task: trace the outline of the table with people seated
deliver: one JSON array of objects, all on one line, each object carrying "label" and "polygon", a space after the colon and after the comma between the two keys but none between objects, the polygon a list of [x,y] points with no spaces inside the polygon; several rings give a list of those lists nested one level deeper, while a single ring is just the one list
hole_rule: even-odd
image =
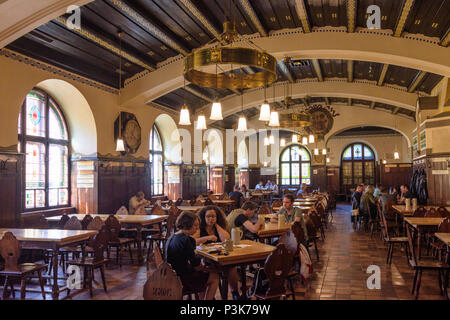
[{"label": "table with people seated", "polygon": [[[246,269],[247,265],[259,263],[263,263],[275,248],[274,246],[269,245],[254,241],[246,240],[242,240],[239,245],[233,247],[233,251],[230,251],[227,255],[209,252],[222,246],[219,244],[215,244],[199,246],[197,248],[197,254],[201,256],[214,265],[219,269],[232,266],[241,266],[241,291],[245,297],[247,292],[246,275]],[[227,299],[228,284],[226,279],[223,279],[220,290],[222,299]]]},{"label": "table with people seated", "polygon": [[436,231],[439,225],[445,218],[433,217],[429,218],[425,217],[408,217],[404,218],[404,222],[408,224],[414,228],[417,232],[417,256],[420,260],[421,256],[421,242],[422,234],[426,232],[433,233]]},{"label": "table with people seated", "polygon": [[[81,245],[82,249],[91,236],[97,235],[97,231],[87,230],[69,230],[47,229],[0,229],[0,239],[2,239],[5,233],[10,232],[16,237],[23,249],[51,250],[53,252],[52,257],[54,266],[58,266],[58,253],[60,249],[65,246],[70,246]],[[69,289],[65,286],[60,288],[58,284],[58,267],[53,267],[53,273],[52,296],[54,300],[59,299],[59,294],[63,291]]]},{"label": "table with people seated", "polygon": [[278,223],[270,222],[266,222],[263,227],[258,232],[258,237],[262,240],[269,240],[270,238],[279,237],[281,236],[290,229],[290,225],[288,224],[281,226],[280,227]]},{"label": "table with people seated", "polygon": [[[158,224],[161,232],[162,232],[162,223],[169,217],[166,215],[114,215],[119,221],[123,229],[136,229],[136,235],[138,254],[138,263],[142,263],[144,262],[141,243],[142,243],[142,229],[149,226]],[[47,220],[50,224],[54,224],[60,221],[62,216],[54,216],[52,217],[48,217]],[[99,217],[104,221],[110,216],[107,214],[92,214],[92,218]],[[83,214],[74,214],[68,216],[70,217],[76,216],[80,221],[87,215]]]},{"label": "table with people seated", "polygon": [[[404,217],[413,216],[414,212],[414,211],[411,206],[411,208],[410,210],[406,210],[406,205],[393,205],[392,207],[396,212]],[[432,208],[436,209],[440,207],[437,206],[424,206],[425,209],[428,210]],[[447,211],[449,211],[450,213],[450,207],[446,207]]]}]

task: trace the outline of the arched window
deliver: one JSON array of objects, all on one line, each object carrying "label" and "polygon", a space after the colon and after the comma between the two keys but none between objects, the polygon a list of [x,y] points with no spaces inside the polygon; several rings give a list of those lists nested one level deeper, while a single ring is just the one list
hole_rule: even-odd
[{"label": "arched window", "polygon": [[305,182],[309,186],[311,183],[311,158],[309,153],[307,149],[302,146],[298,145],[291,145],[283,150],[280,157],[280,165],[281,173],[280,171],[281,183],[282,186],[298,186]]},{"label": "arched window", "polygon": [[368,146],[362,143],[353,143],[343,150],[341,161],[341,184],[346,191],[358,184],[362,183],[372,185],[375,183],[375,155],[372,149]]},{"label": "arched window", "polygon": [[158,129],[156,125],[154,125],[150,133],[150,161],[152,170],[151,171],[151,190],[152,196],[156,196],[163,195],[164,189],[163,190],[164,176],[164,171],[163,147],[161,137]]},{"label": "arched window", "polygon": [[65,206],[69,206],[70,185],[69,172],[69,135],[64,117],[59,107],[53,98],[41,90],[33,89],[27,96],[23,104],[18,121],[18,130],[19,138],[18,151],[26,154],[25,159],[25,209],[29,210]]}]

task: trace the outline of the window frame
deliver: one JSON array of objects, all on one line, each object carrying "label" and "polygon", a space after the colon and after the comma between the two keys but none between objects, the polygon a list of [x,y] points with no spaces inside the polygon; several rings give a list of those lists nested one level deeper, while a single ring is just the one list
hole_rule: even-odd
[{"label": "window frame", "polygon": [[[302,164],[306,163],[309,164],[309,177],[310,183],[306,185],[310,186],[312,181],[311,174],[311,167],[312,161],[311,154],[306,147],[300,144],[291,144],[283,149],[280,154],[279,161],[280,165],[279,184],[280,187],[298,187],[302,185]],[[298,161],[292,160],[292,147],[297,147],[301,150],[305,150],[309,157],[308,161],[302,160],[301,154]],[[299,184],[292,184],[292,164],[299,164],[299,180],[300,180]],[[283,178],[283,172],[282,165],[285,164],[289,164],[289,184],[282,184]],[[289,161],[283,161],[282,159],[285,152],[289,152]]]},{"label": "window frame", "polygon": [[[165,170],[164,149],[164,145],[162,140],[160,131],[155,123],[152,128],[150,134],[151,148],[149,151],[149,156],[151,171],[151,184],[150,188],[151,192],[151,196],[154,197],[163,196],[165,190],[164,186]],[[162,170],[162,182],[158,183],[154,182],[154,169],[153,162],[156,154],[161,156]],[[154,148],[155,146],[154,141],[154,137],[155,133],[156,133],[160,143],[161,147],[161,151],[155,151]],[[154,192],[156,184],[162,184],[162,189],[161,187],[162,193],[160,194],[155,194]]]},{"label": "window frame", "polygon": [[[376,184],[376,155],[373,149],[368,145],[362,142],[354,142],[345,146],[341,154],[340,163],[340,184],[342,188],[346,189],[353,188],[357,184],[363,182],[367,185],[366,175],[366,171],[365,167],[366,163],[372,163],[373,169],[373,183],[368,184]],[[344,173],[343,171],[344,163],[351,163],[352,171],[352,184],[344,184]],[[355,182],[355,163],[361,163],[362,167],[362,181],[359,182]],[[354,145],[362,145],[362,152],[361,159],[354,159]],[[372,155],[372,159],[365,159],[365,148],[367,148],[371,151]],[[352,159],[344,159],[344,154],[350,147]]]},{"label": "window frame", "polygon": [[[71,156],[71,134],[63,111],[55,99],[45,91],[38,88],[34,88],[28,92],[22,104],[19,116],[20,126],[20,133],[18,133],[18,140],[20,147],[18,148],[18,152],[25,155],[24,165],[24,171],[22,179],[22,203],[24,212],[31,212],[71,207],[71,196],[72,192],[71,175],[72,170],[71,165],[72,161]],[[45,147],[45,189],[41,189],[45,191],[45,206],[42,207],[26,208],[25,200],[26,190],[26,150],[27,142],[43,143]],[[49,156],[50,145],[55,145],[67,147],[67,178],[68,200],[66,205],[49,206],[49,192],[50,188],[49,173]],[[33,92],[33,91],[43,96],[45,105],[45,137],[27,135],[26,120],[27,113],[26,110],[27,95]],[[56,108],[57,114],[60,117],[66,131],[67,140],[56,139],[50,138],[50,114],[51,104]],[[29,189],[33,191],[38,189]]]}]

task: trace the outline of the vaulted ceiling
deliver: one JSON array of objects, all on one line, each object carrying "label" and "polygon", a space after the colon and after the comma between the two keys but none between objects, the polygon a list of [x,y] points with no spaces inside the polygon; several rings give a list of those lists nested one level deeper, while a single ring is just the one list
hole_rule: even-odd
[{"label": "vaulted ceiling", "polygon": [[[81,8],[81,30],[66,28],[65,21],[69,15],[58,18],[45,24],[10,44],[7,48],[54,65],[115,88],[119,87],[119,75],[120,53],[123,58],[122,82],[145,70],[152,71],[160,67],[166,60],[179,55],[185,56],[195,49],[217,40],[222,30],[222,23],[234,16],[240,34],[259,34],[264,37],[277,30],[286,29],[301,29],[306,33],[329,27],[349,33],[367,29],[367,7],[374,4],[381,8],[381,27],[386,37],[410,37],[419,35],[423,42],[447,47],[450,41],[449,28],[450,0],[292,0],[96,0]],[[375,82],[379,86],[393,86],[409,92],[419,91],[428,94],[443,77],[440,75],[395,65],[367,61],[334,59],[306,59],[286,63],[280,62],[277,69],[280,81],[294,82],[298,80],[311,79],[318,81],[326,81],[330,79],[339,79],[349,82],[362,80]],[[215,98],[223,98],[238,93],[228,90],[218,90],[202,88],[188,83],[185,88],[179,88],[155,99],[153,103],[178,111],[185,100],[193,110],[208,104]],[[359,105],[414,117],[410,110],[368,101],[353,100],[350,104]],[[339,99],[314,97],[328,103],[339,103]],[[235,122],[226,118],[220,125]],[[249,67],[242,72],[250,73],[254,71]],[[122,42],[118,36],[119,30],[123,32]],[[246,110],[250,116],[258,110]]]}]

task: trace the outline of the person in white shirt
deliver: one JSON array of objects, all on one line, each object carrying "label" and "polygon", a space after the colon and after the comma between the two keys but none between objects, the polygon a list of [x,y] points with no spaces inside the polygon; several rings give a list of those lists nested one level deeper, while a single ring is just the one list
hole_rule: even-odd
[{"label": "person in white shirt", "polygon": [[145,194],[141,191],[134,196],[130,199],[129,204],[129,213],[130,215],[134,215],[139,214],[137,215],[142,215],[146,214],[145,209],[145,207],[150,205],[150,202],[145,199]]},{"label": "person in white shirt", "polygon": [[273,186],[272,182],[269,180],[268,180],[265,186],[266,189],[271,190],[272,190]]},{"label": "person in white shirt", "polygon": [[261,182],[260,180],[259,184],[256,185],[255,190],[262,190],[264,188],[262,180]]}]

